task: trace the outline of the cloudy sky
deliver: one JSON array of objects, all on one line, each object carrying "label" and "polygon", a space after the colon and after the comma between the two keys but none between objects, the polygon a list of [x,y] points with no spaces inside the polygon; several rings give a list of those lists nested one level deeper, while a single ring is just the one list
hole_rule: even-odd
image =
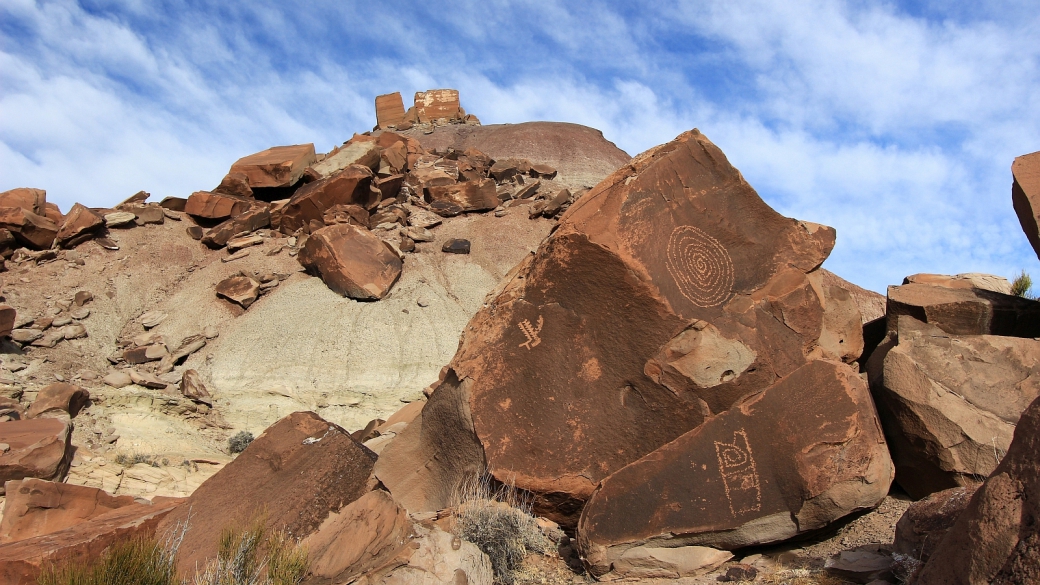
[{"label": "cloudy sky", "polygon": [[1038,261],[1019,226],[1009,200],[1013,157],[1040,149],[1040,14],[1033,0],[996,0],[950,9],[947,2],[842,2],[826,0],[532,2],[265,2],[260,0],[205,2],[123,0],[57,1],[0,0],[0,190],[21,186],[41,187],[64,211],[75,201],[108,206],[143,188],[158,198],[215,186],[234,159],[275,144],[313,142],[321,152],[374,125],[374,95],[448,87],[460,89],[464,107],[487,124],[543,120],[568,121],[596,127],[626,152],[636,154],[695,126],[717,143],[766,201],[786,215],[836,226],[839,242],[825,267],[876,291],[915,272],[989,272],[1012,277],[1024,268],[1040,278]]}]

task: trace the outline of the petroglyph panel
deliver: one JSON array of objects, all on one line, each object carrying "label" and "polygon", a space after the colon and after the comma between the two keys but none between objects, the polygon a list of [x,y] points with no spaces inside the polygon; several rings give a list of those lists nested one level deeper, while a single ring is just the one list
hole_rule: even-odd
[{"label": "petroglyph panel", "polygon": [[706,308],[716,306],[726,301],[730,297],[735,275],[732,259],[726,249],[714,238],[698,228],[691,226],[680,226],[674,229],[668,241],[666,267],[682,294],[695,305]]},{"label": "petroglyph panel", "polygon": [[733,443],[714,442],[726,494],[732,514],[736,516],[744,513],[761,511],[761,497],[760,482],[752,452],[748,443],[746,431],[742,429],[734,432]]},{"label": "petroglyph panel", "polygon": [[537,326],[533,326],[529,320],[525,319],[518,324],[519,327],[525,336],[526,337],[526,341],[520,344],[519,347],[525,347],[530,350],[541,343],[540,333],[544,324],[544,320],[542,316],[539,316],[537,320]]}]

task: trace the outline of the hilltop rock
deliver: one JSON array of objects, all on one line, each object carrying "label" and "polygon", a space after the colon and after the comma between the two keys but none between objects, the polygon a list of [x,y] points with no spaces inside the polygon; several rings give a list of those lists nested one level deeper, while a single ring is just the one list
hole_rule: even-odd
[{"label": "hilltop rock", "polygon": [[1040,151],[1014,158],[1011,169],[1013,174],[1012,195],[1012,203],[1024,232],[1038,257],[1040,259],[1040,228],[1038,224],[1040,220]]},{"label": "hilltop rock", "polygon": [[337,205],[357,205],[370,210],[379,200],[370,190],[373,173],[370,168],[362,165],[352,164],[331,176],[305,185],[296,192],[282,211],[279,228],[282,233],[291,234],[315,221],[321,223],[326,211]]},{"label": "hilltop rock", "polygon": [[37,215],[46,217],[47,211],[46,191],[41,189],[29,188],[17,188],[0,193],[0,207],[18,207]]},{"label": "hilltop rock", "polygon": [[382,128],[395,127],[404,121],[405,115],[405,110],[403,104],[403,100],[399,91],[393,93],[376,96],[375,101],[375,106],[377,122],[377,127]]},{"label": "hilltop rock", "polygon": [[920,273],[904,277],[903,284],[923,284],[953,288],[961,288],[992,291],[1006,295],[1011,295],[1011,284],[1005,277],[981,273],[966,273],[954,275],[947,275]]},{"label": "hilltop rock", "polygon": [[19,207],[0,207],[0,227],[9,231],[21,244],[37,249],[46,249],[50,247],[56,238],[59,228],[57,224],[45,217]]},{"label": "hilltop rock", "polygon": [[34,478],[50,480],[60,480],[67,471],[71,460],[71,424],[56,418],[42,418],[38,419],[18,420],[0,423],[0,442],[10,446],[7,451],[0,453],[0,483],[28,478]]},{"label": "hilltop rock", "polygon": [[316,158],[313,144],[295,145],[273,147],[257,153],[241,158],[232,165],[229,174],[239,174],[244,175],[250,188],[268,188],[287,187],[296,183],[303,175],[306,168],[314,164]]},{"label": "hilltop rock", "polygon": [[1011,442],[1015,427],[1022,412],[1040,393],[1040,340],[986,335],[953,335],[904,315],[889,321],[894,328],[889,338],[871,357],[868,366],[871,386],[897,471],[896,480],[915,499],[940,490],[975,483],[994,469]]},{"label": "hilltop rock", "polygon": [[243,525],[255,518],[260,511],[266,510],[266,525],[268,529],[285,530],[295,538],[305,538],[317,530],[330,513],[338,511],[368,492],[367,483],[376,455],[366,448],[354,442],[346,431],[311,412],[297,412],[278,421],[257,438],[235,459],[199,486],[183,505],[163,520],[158,529],[167,530],[191,517],[191,529],[185,535],[178,557],[178,568],[184,574],[216,556],[219,537],[224,528],[234,524]]},{"label": "hilltop rock", "polygon": [[730,550],[781,541],[822,527],[855,511],[874,507],[887,495],[893,474],[884,439],[877,425],[867,386],[851,368],[840,363],[818,360],[804,365],[769,388],[604,479],[587,504],[578,526],[579,546],[596,576],[605,573],[632,546],[699,545]]},{"label": "hilltop rock", "polygon": [[105,225],[104,219],[96,213],[77,202],[73,205],[56,235],[56,241],[60,247],[72,247],[102,229]]},{"label": "hilltop rock", "polygon": [[6,500],[3,517],[0,521],[0,543],[8,543],[64,530],[113,510],[135,504],[134,496],[115,496],[95,488],[54,482],[31,478],[6,482]]},{"label": "hilltop rock", "polygon": [[364,229],[350,224],[340,224],[320,229],[311,234],[297,258],[307,270],[320,276],[329,288],[340,295],[361,300],[377,300],[384,297],[400,276],[403,265],[399,257],[388,248],[380,239]]},{"label": "hilltop rock", "polygon": [[1036,457],[1040,449],[1040,398],[1023,412],[1006,456],[974,495],[918,574],[911,582],[917,585],[951,585],[983,583],[1006,585],[1040,582],[1040,524],[1036,520],[1040,515],[1040,460]]},{"label": "hilltop rock", "polygon": [[897,316],[907,315],[917,320],[934,325],[948,333],[956,335],[996,335],[1034,338],[1040,336],[1040,302],[1024,298],[972,287],[954,288],[932,284],[918,284],[912,283],[899,286],[890,286],[888,290],[887,313],[890,325],[894,324]]},{"label": "hilltop rock", "polygon": [[322,161],[314,164],[309,170],[319,179],[328,178],[351,165],[360,165],[373,170],[378,170],[380,159],[380,149],[374,142],[353,142],[338,148],[332,152]]},{"label": "hilltop rock", "polygon": [[184,212],[195,217],[212,220],[222,220],[242,214],[254,206],[254,200],[224,193],[214,193],[203,191],[198,191],[191,194],[186,202]]}]

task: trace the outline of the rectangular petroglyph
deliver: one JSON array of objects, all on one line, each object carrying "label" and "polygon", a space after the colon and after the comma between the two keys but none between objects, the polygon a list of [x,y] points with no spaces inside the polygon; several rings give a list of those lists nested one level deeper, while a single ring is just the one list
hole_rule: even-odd
[{"label": "rectangular petroglyph", "polygon": [[746,431],[742,429],[734,432],[733,443],[714,442],[725,491],[731,511],[734,516],[749,512],[758,512],[761,508],[761,495],[759,478],[752,452],[748,443]]}]

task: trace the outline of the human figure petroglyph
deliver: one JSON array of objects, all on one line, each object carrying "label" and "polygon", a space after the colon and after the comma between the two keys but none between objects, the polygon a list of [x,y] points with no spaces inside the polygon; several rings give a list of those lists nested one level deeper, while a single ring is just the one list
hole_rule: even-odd
[{"label": "human figure petroglyph", "polygon": [[530,350],[541,343],[539,335],[544,323],[543,317],[539,316],[537,320],[537,327],[534,327],[529,320],[525,319],[519,323],[519,327],[524,334],[527,340],[519,345],[521,347],[526,347]]},{"label": "human figure petroglyph", "polygon": [[732,514],[736,516],[743,513],[761,511],[761,495],[759,478],[745,429],[734,431],[733,443],[714,442],[725,491]]},{"label": "human figure petroglyph", "polygon": [[676,283],[681,293],[694,304],[700,307],[712,307],[724,302],[730,297],[735,277],[733,262],[728,252],[719,241],[698,228],[691,226],[679,226],[674,229],[670,237],[667,249],[666,268]]}]

